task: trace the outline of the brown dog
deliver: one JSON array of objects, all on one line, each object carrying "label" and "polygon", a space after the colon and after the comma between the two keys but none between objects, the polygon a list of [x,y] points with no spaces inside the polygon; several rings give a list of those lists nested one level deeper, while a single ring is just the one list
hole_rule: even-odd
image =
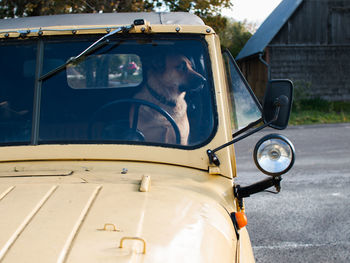
[{"label": "brown dog", "polygon": [[[181,145],[187,145],[190,129],[187,114],[187,104],[185,100],[186,91],[199,88],[204,84],[205,78],[193,69],[192,64],[188,58],[182,55],[175,54],[171,54],[152,62],[150,68],[146,73],[147,79],[146,85],[143,88],[134,98],[147,101],[158,106],[170,114],[176,123],[180,131]],[[146,106],[141,106],[139,111],[138,128],[143,134],[146,141],[172,144],[176,143],[175,133],[174,129],[168,120],[162,115],[156,111]]]}]

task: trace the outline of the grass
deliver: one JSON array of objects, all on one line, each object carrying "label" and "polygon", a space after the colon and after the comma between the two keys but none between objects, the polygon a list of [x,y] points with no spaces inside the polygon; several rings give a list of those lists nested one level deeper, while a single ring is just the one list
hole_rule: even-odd
[{"label": "grass", "polygon": [[294,102],[292,112],[290,118],[289,125],[295,125],[316,124],[339,123],[350,122],[350,102],[330,102],[325,100],[319,99],[306,99],[302,100],[298,100]]},{"label": "grass", "polygon": [[306,110],[308,111],[298,112],[292,112],[290,118],[289,125],[295,125],[316,124],[338,123],[350,122],[350,114],[348,111],[347,113],[341,112],[340,113],[334,112],[329,112],[327,113],[314,110]]}]

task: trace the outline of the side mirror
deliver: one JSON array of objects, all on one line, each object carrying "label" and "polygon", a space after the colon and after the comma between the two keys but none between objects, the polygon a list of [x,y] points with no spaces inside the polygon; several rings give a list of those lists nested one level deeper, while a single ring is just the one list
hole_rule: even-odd
[{"label": "side mirror", "polygon": [[[269,126],[276,129],[282,130],[286,128],[288,124],[292,104],[293,92],[293,83],[289,80],[270,80],[267,85],[263,103],[263,114],[264,122],[267,123],[271,122]],[[276,110],[278,114],[276,117]]]}]

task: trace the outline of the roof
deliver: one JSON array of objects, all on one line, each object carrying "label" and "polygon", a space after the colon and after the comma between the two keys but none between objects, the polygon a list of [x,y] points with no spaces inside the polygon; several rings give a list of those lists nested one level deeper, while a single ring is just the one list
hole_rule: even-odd
[{"label": "roof", "polygon": [[255,34],[251,37],[243,48],[237,56],[235,60],[240,60],[246,57],[249,57],[259,53],[262,53],[266,47],[272,40],[296,10],[304,0],[283,0],[273,11],[270,15],[262,24],[258,29]]},{"label": "roof", "polygon": [[144,19],[148,21],[152,24],[168,24],[191,25],[204,25],[204,22],[196,15],[184,12],[157,12],[159,13],[151,12],[140,12],[136,13],[100,13],[78,14],[68,14],[60,15],[42,16],[18,18],[6,19],[0,20],[0,30],[23,28],[35,28],[59,26],[87,26],[92,25],[96,26],[101,25],[123,25],[132,24],[137,19]]}]

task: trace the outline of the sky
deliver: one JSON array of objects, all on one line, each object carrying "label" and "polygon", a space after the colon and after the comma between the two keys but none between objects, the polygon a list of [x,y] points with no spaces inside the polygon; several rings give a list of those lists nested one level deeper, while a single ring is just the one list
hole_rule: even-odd
[{"label": "sky", "polygon": [[231,0],[234,6],[233,6],[232,10],[224,10],[222,13],[223,15],[234,19],[238,21],[242,21],[247,20],[247,22],[254,23],[258,26],[261,24],[278,5],[283,0]]}]

